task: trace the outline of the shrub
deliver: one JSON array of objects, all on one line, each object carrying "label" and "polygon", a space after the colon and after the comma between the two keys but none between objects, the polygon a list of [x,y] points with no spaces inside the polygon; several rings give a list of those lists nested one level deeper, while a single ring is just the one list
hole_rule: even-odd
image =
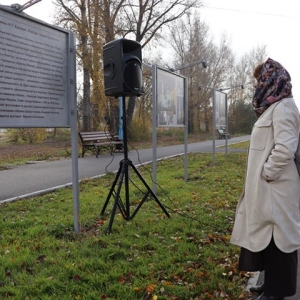
[{"label": "shrub", "polygon": [[40,142],[46,139],[47,133],[45,128],[18,128],[14,129],[9,129],[8,132],[8,138],[9,142],[25,142],[31,144],[38,142]]},{"label": "shrub", "polygon": [[151,127],[148,126],[148,124],[142,124],[135,120],[132,120],[132,121],[128,127],[128,137],[133,141],[144,141],[151,140]]}]

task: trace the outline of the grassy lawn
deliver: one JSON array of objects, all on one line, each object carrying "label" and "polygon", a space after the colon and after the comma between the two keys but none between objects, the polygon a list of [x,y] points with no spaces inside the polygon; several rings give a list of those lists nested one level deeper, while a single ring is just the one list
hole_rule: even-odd
[{"label": "grassy lawn", "polygon": [[228,146],[230,148],[234,148],[247,149],[249,146],[249,141],[245,141],[243,142],[235,143]]},{"label": "grassy lawn", "polygon": [[[100,214],[115,176],[111,173],[97,180],[81,182],[80,187],[80,214],[81,231],[78,235],[73,232],[73,209],[72,190],[67,188],[42,196],[9,203],[1,204],[0,233],[0,299],[58,299],[62,300],[81,299],[89,300],[96,299],[160,300],[251,299],[244,289],[248,274],[238,272],[237,267],[239,249],[229,243],[237,200],[242,190],[245,170],[246,153],[230,153],[227,158],[222,154],[216,154],[216,165],[212,164],[211,154],[189,154],[188,182],[184,181],[183,156],[157,162],[157,197],[171,215],[167,217],[155,201],[151,200],[145,202],[132,220],[124,220],[118,209],[114,217],[111,235],[106,234],[114,200],[110,201],[102,217]],[[130,172],[130,207],[132,212],[145,193],[145,188],[138,178]],[[151,170],[147,166],[138,168],[140,172],[151,187]],[[121,189],[121,197],[124,203],[124,189]]]}]

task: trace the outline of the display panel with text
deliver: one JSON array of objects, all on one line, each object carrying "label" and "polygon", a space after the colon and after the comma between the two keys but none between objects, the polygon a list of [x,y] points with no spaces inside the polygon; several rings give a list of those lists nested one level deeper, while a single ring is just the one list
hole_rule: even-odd
[{"label": "display panel with text", "polygon": [[68,77],[68,64],[69,32],[60,29],[34,19],[22,14],[18,14],[8,10],[0,6],[0,128],[11,127],[69,127],[69,114],[68,91],[69,82]]},{"label": "display panel with text", "polygon": [[223,93],[216,90],[214,94],[215,100],[214,98],[215,110],[215,124],[216,128],[226,128],[227,121],[226,112],[226,104],[227,106],[226,98],[226,94]]}]

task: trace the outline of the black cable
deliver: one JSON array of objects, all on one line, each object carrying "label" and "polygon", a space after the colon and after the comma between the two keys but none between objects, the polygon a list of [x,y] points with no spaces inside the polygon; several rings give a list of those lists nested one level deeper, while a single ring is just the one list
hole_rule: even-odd
[{"label": "black cable", "polygon": [[[170,206],[164,205],[164,206],[171,211],[182,217],[184,217],[192,221],[195,221],[199,223],[200,224],[204,224],[204,223],[188,214],[180,211],[182,211],[182,209],[178,208],[174,203],[174,201],[170,198],[168,194],[163,187],[156,182],[154,182],[151,171],[141,162],[139,152],[130,142],[128,142],[129,144],[132,148],[134,150],[137,152],[138,160],[139,164],[149,173],[151,180],[152,184],[153,183],[160,188],[174,208],[168,207]],[[135,186],[138,191],[144,195],[147,194],[139,188],[134,182],[131,178],[129,178],[130,182]],[[114,159],[114,154],[113,157],[111,161],[106,167],[105,169],[107,173],[108,173],[107,169]],[[114,194],[116,193],[114,190]],[[201,217],[198,215],[197,215],[197,216]]]},{"label": "black cable", "polygon": [[[149,172],[152,183],[153,183],[161,189],[169,201],[175,208],[168,207],[168,206],[164,204],[164,206],[176,214],[186,218],[190,220],[198,222],[200,224],[204,224],[204,223],[195,218],[188,214],[183,212],[178,212],[183,210],[179,208],[174,204],[174,201],[170,198],[168,194],[163,187],[156,182],[154,182],[151,171],[140,161],[139,151],[131,144],[129,145],[137,152],[139,164]],[[145,193],[142,191],[135,185],[138,190],[142,193]],[[197,215],[197,216],[201,217],[198,215]]]},{"label": "black cable", "polygon": [[[112,163],[113,162],[115,157],[114,155],[114,151],[111,151],[110,153],[112,157],[111,161],[106,165],[105,170],[106,173],[110,173],[108,170],[108,168]],[[109,135],[109,137],[111,136],[109,132],[106,131],[106,126],[104,126],[104,132],[108,138]],[[111,149],[112,144],[110,144],[109,147]]]}]

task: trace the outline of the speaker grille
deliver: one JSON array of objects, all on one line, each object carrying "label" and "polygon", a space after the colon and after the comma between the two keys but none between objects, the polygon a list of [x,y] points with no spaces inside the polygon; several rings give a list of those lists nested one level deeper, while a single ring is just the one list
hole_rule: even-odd
[{"label": "speaker grille", "polygon": [[138,61],[129,61],[126,65],[124,69],[123,75],[124,85],[124,92],[132,92],[137,93],[141,92],[142,84],[142,72],[140,64]]}]

